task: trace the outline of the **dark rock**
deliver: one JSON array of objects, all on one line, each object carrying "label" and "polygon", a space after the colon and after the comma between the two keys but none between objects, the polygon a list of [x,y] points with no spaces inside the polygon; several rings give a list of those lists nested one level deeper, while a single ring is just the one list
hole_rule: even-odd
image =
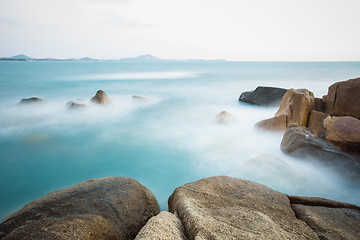
[{"label": "dark rock", "polygon": [[287,128],[287,118],[285,114],[281,114],[283,115],[276,116],[269,119],[266,119],[258,122],[255,126],[258,128],[266,130],[276,131],[280,131],[285,132]]},{"label": "dark rock", "polygon": [[308,123],[308,120],[310,112],[315,109],[315,102],[313,93],[306,89],[289,89],[283,97],[281,101],[279,109],[275,115],[275,116],[279,116],[285,114],[287,117],[287,126],[288,126],[294,123],[299,124],[297,125],[306,127]]},{"label": "dark rock", "polygon": [[109,98],[107,94],[102,90],[98,90],[95,96],[91,98],[91,101],[99,104],[107,104],[109,102]]},{"label": "dark rock", "polygon": [[315,100],[315,109],[316,111],[325,113],[326,107],[325,102],[322,100],[324,99],[318,98],[313,99]]},{"label": "dark rock", "polygon": [[356,78],[341,82],[337,82],[329,87],[327,95],[322,98],[326,104],[326,113],[330,115],[339,116],[351,116],[360,119],[360,78]]},{"label": "dark rock", "polygon": [[47,195],[26,205],[23,209],[8,216],[0,225],[0,232],[4,233],[3,239],[134,239],[139,231],[151,217],[159,213],[159,206],[154,196],[150,191],[135,180],[130,178],[120,177],[107,177],[109,178],[92,179]]},{"label": "dark rock", "polygon": [[320,112],[313,110],[310,114],[308,124],[308,128],[315,134],[319,137],[326,139],[325,138],[325,131],[323,123],[323,121],[328,115],[322,112]]},{"label": "dark rock", "polygon": [[141,230],[136,237],[135,240],[148,239],[154,240],[157,239],[172,239],[185,240],[187,239],[184,232],[184,228],[181,222],[178,217],[171,213],[163,211],[158,215],[151,218],[147,223]]},{"label": "dark rock", "polygon": [[324,121],[324,126],[326,134],[326,140],[331,142],[335,145],[339,147],[344,151],[349,152],[360,154],[360,120],[356,118],[347,116],[341,117],[332,117],[328,116]]},{"label": "dark rock", "polygon": [[280,146],[282,151],[295,157],[306,159],[310,159],[321,162],[327,167],[340,174],[354,180],[360,180],[360,166],[357,160],[351,156],[346,154],[329,142],[325,140],[318,137],[314,134],[308,129],[304,127],[294,126],[289,126],[284,135]]},{"label": "dark rock", "polygon": [[271,106],[278,106],[284,94],[286,93],[287,89],[278,88],[274,87],[270,87],[258,86],[254,91],[250,91],[244,92],[240,95],[239,100],[240,101],[241,101],[258,105]]},{"label": "dark rock", "polygon": [[35,103],[43,102],[43,99],[36,97],[30,97],[32,98],[28,98],[20,99],[22,100],[18,103],[22,104]]},{"label": "dark rock", "polygon": [[277,192],[263,185],[252,182],[224,176],[207,178],[178,187],[169,198],[169,210],[179,217],[184,225],[188,239],[318,239],[317,235],[302,221],[297,219],[291,208],[290,202],[287,195]]}]

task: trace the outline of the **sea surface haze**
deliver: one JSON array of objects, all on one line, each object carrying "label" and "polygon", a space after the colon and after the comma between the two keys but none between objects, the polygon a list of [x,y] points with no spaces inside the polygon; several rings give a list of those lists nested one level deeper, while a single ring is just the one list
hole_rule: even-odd
[{"label": "sea surface haze", "polygon": [[[293,195],[318,196],[360,205],[360,187],[332,172],[327,168],[312,161],[289,157],[280,151],[282,133],[266,132],[253,128],[256,122],[273,116],[278,108],[257,106],[238,102],[239,95],[244,91],[253,90],[259,85],[289,88],[308,88],[318,97],[326,95],[328,86],[335,82],[360,76],[360,62],[235,62],[213,61],[146,61],[142,62],[120,61],[86,62],[0,62],[0,219],[21,208],[27,203],[53,191],[70,186],[88,179],[109,176],[122,176],[133,177],[152,191],[158,199],[161,209],[166,210],[168,198],[176,187],[201,178],[217,175],[226,175],[259,182],[279,191]],[[110,104],[102,106],[90,103],[90,99],[100,89],[104,90],[111,99]],[[20,99],[40,96],[45,102],[35,104],[19,105]],[[233,115],[226,124],[218,124],[216,116],[224,110]],[[66,103],[72,100],[89,105],[82,109],[67,110]],[[133,95],[143,96],[147,99],[133,99]]]}]

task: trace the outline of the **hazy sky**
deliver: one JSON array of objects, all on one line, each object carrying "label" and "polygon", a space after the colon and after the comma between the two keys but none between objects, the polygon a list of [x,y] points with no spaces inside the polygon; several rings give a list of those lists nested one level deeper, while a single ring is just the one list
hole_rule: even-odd
[{"label": "hazy sky", "polygon": [[163,58],[194,58],[240,60],[360,60],[360,22],[359,18],[360,0],[0,0],[0,56],[10,56],[22,53],[34,57],[50,57],[65,58],[74,57],[113,58],[129,57],[147,53]]}]

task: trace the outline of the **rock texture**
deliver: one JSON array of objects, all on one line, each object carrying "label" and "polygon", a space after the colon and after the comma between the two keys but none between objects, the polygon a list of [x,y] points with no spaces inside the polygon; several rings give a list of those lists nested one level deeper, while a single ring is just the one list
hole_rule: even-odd
[{"label": "rock texture", "polygon": [[22,209],[7,217],[0,225],[0,236],[4,239],[134,239],[136,235],[151,217],[159,213],[159,207],[157,201],[152,193],[134,179],[122,177],[107,177],[109,178],[94,179],[86,181],[65,189],[51,193],[39,199],[28,204]]},{"label": "rock texture", "polygon": [[266,130],[277,131],[281,131],[285,132],[287,128],[287,117],[285,114],[281,114],[283,115],[276,116],[272,118],[263,120],[258,122],[255,126],[258,128]]},{"label": "rock texture", "polygon": [[324,101],[320,98],[315,98],[315,109],[316,111],[325,113],[326,109],[326,106]]},{"label": "rock texture", "polygon": [[102,90],[98,90],[95,96],[91,98],[91,101],[99,104],[107,104],[109,102],[109,98],[107,94]]},{"label": "rock texture", "polygon": [[181,222],[178,217],[171,213],[163,211],[158,215],[151,218],[147,223],[141,230],[136,237],[135,240],[149,239],[154,240],[158,239],[161,240],[166,239],[173,240],[171,239],[181,240],[185,240],[187,239],[184,233],[184,228]]},{"label": "rock texture", "polygon": [[287,89],[271,87],[258,86],[254,91],[250,91],[244,92],[240,95],[239,100],[240,101],[241,101],[258,105],[271,106],[276,106],[280,104],[281,99],[285,93],[286,93]]},{"label": "rock texture", "polygon": [[260,184],[230,177],[211,177],[181,186],[176,189],[169,199],[169,210],[178,215],[184,225],[187,235],[191,239],[318,239],[317,234],[304,222],[296,218],[287,195],[280,193]]},{"label": "rock texture", "polygon": [[20,99],[22,100],[18,103],[23,104],[34,103],[43,102],[43,99],[36,97],[30,97],[32,98],[28,98]]},{"label": "rock texture", "polygon": [[312,110],[310,114],[308,123],[308,127],[313,133],[322,138],[325,138],[325,131],[323,123],[324,120],[328,115],[322,112]]},{"label": "rock texture", "polygon": [[275,115],[275,116],[286,115],[287,117],[287,126],[292,125],[290,124],[296,123],[300,126],[307,126],[310,112],[315,109],[315,102],[313,93],[306,89],[289,89],[283,97],[281,101],[279,109]]},{"label": "rock texture", "polygon": [[322,162],[325,166],[340,174],[345,176],[350,179],[358,181],[360,178],[360,165],[358,161],[354,158],[346,154],[336,147],[329,142],[322,139],[318,137],[314,134],[307,128],[293,125],[288,128],[284,134],[280,147],[282,151],[293,156],[305,159],[309,159]]},{"label": "rock texture", "polygon": [[353,205],[341,203],[325,199],[313,198],[305,198],[305,200],[300,197],[295,197],[295,202],[290,196],[291,205],[297,217],[303,221],[318,235],[321,240],[327,240],[360,239],[360,207]]},{"label": "rock texture", "polygon": [[360,78],[356,78],[341,82],[337,82],[329,87],[327,95],[322,98],[326,104],[326,111],[329,115],[340,116],[351,116],[360,119]]}]

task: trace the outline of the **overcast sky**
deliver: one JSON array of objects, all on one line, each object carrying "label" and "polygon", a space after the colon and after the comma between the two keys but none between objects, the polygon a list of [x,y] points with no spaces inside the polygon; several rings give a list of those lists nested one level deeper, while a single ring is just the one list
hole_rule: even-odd
[{"label": "overcast sky", "polygon": [[239,60],[324,60],[328,61],[341,60],[360,60],[360,22],[359,18],[360,0],[0,0],[0,56],[11,56],[22,53],[32,57],[47,57],[68,58],[72,57],[115,58],[130,57],[148,53],[163,58],[193,58]]}]

